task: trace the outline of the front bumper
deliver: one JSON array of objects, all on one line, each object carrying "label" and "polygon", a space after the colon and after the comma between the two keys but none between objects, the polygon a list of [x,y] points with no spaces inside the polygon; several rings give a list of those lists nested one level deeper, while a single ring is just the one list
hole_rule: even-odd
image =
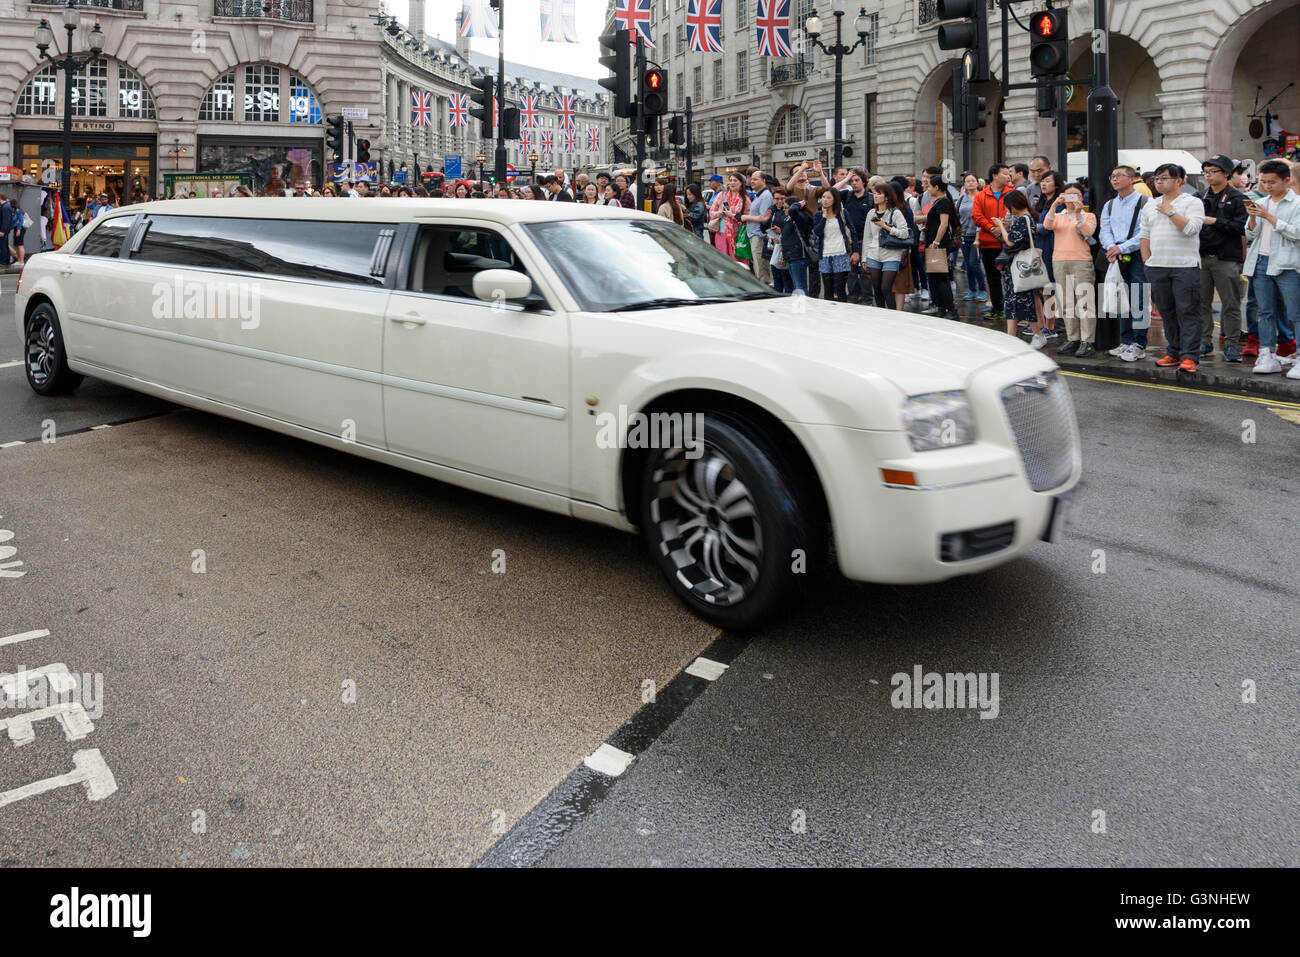
[{"label": "front bumper", "polygon": [[[978,439],[968,446],[914,453],[904,433],[789,424],[814,459],[828,499],[841,571],[851,579],[883,583],[916,584],[941,580],[994,567],[1028,551],[1043,537],[1052,515],[1054,498],[1076,485],[1080,471],[1077,430],[1070,411],[1068,440],[1072,453],[1067,479],[1054,487],[1035,490],[1002,399],[1003,388],[1047,370],[1041,356],[1024,356],[997,363],[974,374],[967,386]],[[912,474],[916,484],[889,483],[881,470]]]}]

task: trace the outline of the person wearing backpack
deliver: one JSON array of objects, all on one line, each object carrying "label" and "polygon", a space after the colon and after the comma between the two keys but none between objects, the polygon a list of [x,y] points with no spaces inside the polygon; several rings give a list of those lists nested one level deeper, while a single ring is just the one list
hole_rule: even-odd
[{"label": "person wearing backpack", "polygon": [[1134,323],[1147,312],[1144,296],[1146,273],[1139,251],[1141,216],[1148,199],[1134,189],[1139,174],[1132,167],[1120,164],[1111,172],[1110,181],[1117,194],[1103,205],[1098,228],[1100,247],[1096,255],[1096,269],[1100,291],[1110,264],[1118,262],[1125,284],[1125,291],[1137,290],[1138,296],[1123,296],[1118,309],[1121,324],[1121,343],[1108,353],[1129,362],[1145,359],[1149,322]]}]

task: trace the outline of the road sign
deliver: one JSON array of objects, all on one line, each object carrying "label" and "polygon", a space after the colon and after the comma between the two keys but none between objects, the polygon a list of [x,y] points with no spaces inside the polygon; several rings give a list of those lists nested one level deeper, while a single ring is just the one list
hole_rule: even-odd
[{"label": "road sign", "polygon": [[344,118],[350,120],[364,120],[368,119],[368,108],[364,107],[343,107],[340,111]]},{"label": "road sign", "polygon": [[458,178],[462,176],[462,156],[458,155],[446,156],[444,162],[444,173],[447,178]]},{"label": "road sign", "polygon": [[506,169],[506,177],[507,181],[513,181],[518,175],[519,171],[511,165],[507,164]]}]

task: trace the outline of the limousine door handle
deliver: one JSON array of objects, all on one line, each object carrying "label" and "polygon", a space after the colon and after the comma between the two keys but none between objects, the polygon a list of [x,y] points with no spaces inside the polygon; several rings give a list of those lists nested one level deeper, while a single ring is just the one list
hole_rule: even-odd
[{"label": "limousine door handle", "polygon": [[64,265],[60,270],[61,275],[64,277],[68,277],[72,275],[73,271],[70,265]]},{"label": "limousine door handle", "polygon": [[428,320],[421,314],[414,312],[410,312],[399,316],[395,315],[390,317],[392,321],[410,325],[420,325],[427,324]]}]

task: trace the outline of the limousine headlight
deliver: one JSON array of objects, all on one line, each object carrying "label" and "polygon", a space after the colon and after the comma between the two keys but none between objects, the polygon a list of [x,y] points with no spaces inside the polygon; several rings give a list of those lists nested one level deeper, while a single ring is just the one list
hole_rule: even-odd
[{"label": "limousine headlight", "polygon": [[965,445],[974,441],[974,427],[970,406],[964,391],[946,391],[912,396],[905,401],[901,413],[902,424],[915,451],[924,451]]}]

